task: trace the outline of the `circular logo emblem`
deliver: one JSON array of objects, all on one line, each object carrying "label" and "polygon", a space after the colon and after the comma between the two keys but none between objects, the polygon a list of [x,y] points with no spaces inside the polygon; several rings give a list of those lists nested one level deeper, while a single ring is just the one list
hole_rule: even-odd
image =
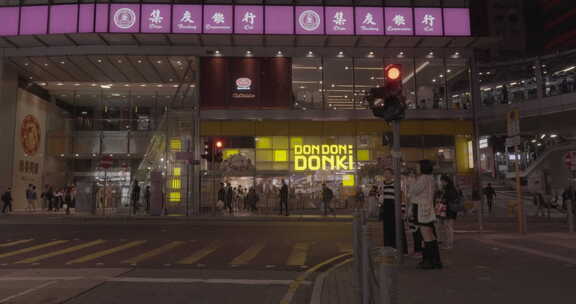
[{"label": "circular logo emblem", "polygon": [[319,28],[321,21],[321,19],[318,13],[312,10],[307,10],[303,12],[302,12],[300,16],[299,17],[299,23],[302,28],[307,31],[314,31]]},{"label": "circular logo emblem", "polygon": [[128,8],[120,8],[115,12],[114,17],[114,22],[116,26],[122,29],[128,29],[132,27],[135,23],[136,21],[136,17],[135,13],[132,9]]},{"label": "circular logo emblem", "polygon": [[251,86],[252,82],[251,79],[245,77],[243,78],[238,78],[236,81],[236,85],[238,90],[249,90]]},{"label": "circular logo emblem", "polygon": [[40,146],[41,138],[40,126],[38,121],[35,117],[31,115],[27,115],[22,122],[21,127],[21,140],[22,146],[24,153],[30,156],[35,155],[38,151]]}]

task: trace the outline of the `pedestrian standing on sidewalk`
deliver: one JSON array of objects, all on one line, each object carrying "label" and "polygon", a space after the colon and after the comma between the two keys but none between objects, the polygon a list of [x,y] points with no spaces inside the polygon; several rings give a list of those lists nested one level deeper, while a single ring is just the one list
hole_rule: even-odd
[{"label": "pedestrian standing on sidewalk", "polygon": [[285,181],[286,180],[282,180],[282,186],[281,186],[279,194],[280,194],[280,211],[279,215],[282,215],[283,209],[284,207],[285,209],[285,215],[288,216],[289,216],[288,204],[288,193],[289,195],[288,187]]},{"label": "pedestrian standing on sidewalk", "polygon": [[132,192],[132,198],[133,214],[136,214],[139,210],[140,191],[141,191],[138,181],[139,180],[135,180]]},{"label": "pedestrian standing on sidewalk", "polygon": [[32,185],[31,191],[30,194],[30,199],[32,207],[33,207],[33,211],[35,211],[36,204],[38,195],[37,194],[36,186]]},{"label": "pedestrian standing on sidewalk", "polygon": [[495,199],[496,193],[491,184],[492,183],[488,183],[483,192],[486,199],[487,204],[490,216],[491,215],[493,214],[494,197]]},{"label": "pedestrian standing on sidewalk", "polygon": [[447,175],[441,175],[442,193],[442,200],[446,207],[446,216],[442,220],[445,232],[445,237],[444,242],[445,249],[452,249],[454,242],[454,222],[457,217],[457,213],[462,209],[462,204],[460,195],[457,190],[451,177]]},{"label": "pedestrian standing on sidewalk", "polygon": [[324,216],[327,216],[329,211],[331,211],[335,217],[336,215],[335,211],[330,205],[332,200],[334,196],[333,192],[324,182],[322,185],[322,199],[324,206]]},{"label": "pedestrian standing on sidewalk", "polygon": [[25,194],[27,205],[26,210],[32,213],[36,211],[35,210],[34,202],[32,199],[32,184],[29,184],[26,190],[25,189]]},{"label": "pedestrian standing on sidewalk", "polygon": [[433,232],[436,219],[433,200],[435,191],[435,181],[433,175],[433,163],[427,159],[420,161],[420,174],[417,178],[415,183],[410,189],[410,196],[413,204],[417,205],[414,215],[415,221],[419,227],[424,241],[423,259],[419,266],[423,269],[440,269],[442,266],[438,242]]},{"label": "pedestrian standing on sidewalk", "polygon": [[404,193],[403,199],[404,198],[407,210],[406,219],[408,228],[412,235],[413,241],[413,253],[415,257],[421,257],[423,250],[423,241],[421,233],[414,216],[413,215],[417,214],[417,205],[413,201],[410,196],[410,190],[416,181],[417,177],[414,171],[410,170],[405,180],[404,190],[403,195]]},{"label": "pedestrian standing on sidewalk", "polygon": [[146,206],[146,212],[149,213],[150,211],[151,194],[150,187],[148,184],[145,189],[144,197]]},{"label": "pedestrian standing on sidewalk", "polygon": [[8,188],[3,194],[1,198],[3,202],[3,204],[2,213],[7,214],[7,210],[10,212],[12,212],[12,200],[13,200],[11,192],[11,188]]},{"label": "pedestrian standing on sidewalk", "polygon": [[225,206],[228,210],[230,215],[234,214],[233,213],[233,205],[232,207],[234,196],[234,191],[231,185],[231,183],[228,183],[226,190],[226,195]]},{"label": "pedestrian standing on sidewalk", "polygon": [[246,200],[250,209],[250,211],[255,212],[257,211],[257,202],[259,201],[259,197],[254,187],[251,187],[246,197]]},{"label": "pedestrian standing on sidewalk", "polygon": [[[383,227],[384,247],[390,247],[398,249],[396,234],[396,216],[395,211],[396,207],[395,192],[395,182],[393,172],[390,168],[384,169],[383,193],[382,191],[383,199],[380,208],[380,214],[379,218],[383,223]],[[401,227],[401,234],[403,237],[403,245],[406,244],[405,234]],[[407,253],[407,247],[404,245],[402,249],[404,253]]]}]

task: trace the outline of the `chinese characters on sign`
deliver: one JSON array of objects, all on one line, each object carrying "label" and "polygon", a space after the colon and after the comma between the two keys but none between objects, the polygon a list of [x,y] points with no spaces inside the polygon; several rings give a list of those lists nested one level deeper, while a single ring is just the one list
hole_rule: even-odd
[{"label": "chinese characters on sign", "polygon": [[97,3],[95,4],[74,4],[42,5],[15,7],[0,7],[0,36],[57,34],[68,33],[173,33],[196,34],[309,35],[371,35],[430,36],[471,36],[469,8],[418,8],[403,7],[293,6],[170,4],[141,4]]}]

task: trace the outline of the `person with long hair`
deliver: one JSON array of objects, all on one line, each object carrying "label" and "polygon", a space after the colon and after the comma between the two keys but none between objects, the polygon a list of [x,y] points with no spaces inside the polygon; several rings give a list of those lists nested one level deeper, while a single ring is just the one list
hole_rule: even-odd
[{"label": "person with long hair", "polygon": [[445,231],[445,243],[444,245],[446,249],[452,249],[454,242],[454,222],[456,218],[461,205],[460,195],[451,177],[447,175],[442,175],[440,179],[442,187],[442,201],[446,206],[446,217],[442,219],[442,223],[444,227]]},{"label": "person with long hair", "polygon": [[414,221],[419,227],[424,242],[423,259],[419,266],[423,269],[438,269],[442,268],[442,264],[440,256],[440,252],[438,242],[434,233],[434,224],[436,220],[434,206],[435,180],[433,176],[433,163],[427,159],[420,161],[420,174],[417,178],[414,184],[409,190],[412,203],[417,205],[413,213]]}]

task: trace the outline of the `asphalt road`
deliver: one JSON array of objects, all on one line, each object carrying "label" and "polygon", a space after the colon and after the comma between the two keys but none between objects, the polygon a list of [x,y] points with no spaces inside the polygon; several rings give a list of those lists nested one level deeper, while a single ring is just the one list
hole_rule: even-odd
[{"label": "asphalt road", "polygon": [[[157,303],[164,300],[173,303],[308,303],[315,274],[309,270],[315,266],[349,251],[351,247],[351,224],[342,222],[221,222],[139,221],[135,222],[62,220],[48,218],[24,222],[13,219],[1,221],[0,244],[0,303]],[[298,277],[302,283],[297,288],[290,287]]]}]

